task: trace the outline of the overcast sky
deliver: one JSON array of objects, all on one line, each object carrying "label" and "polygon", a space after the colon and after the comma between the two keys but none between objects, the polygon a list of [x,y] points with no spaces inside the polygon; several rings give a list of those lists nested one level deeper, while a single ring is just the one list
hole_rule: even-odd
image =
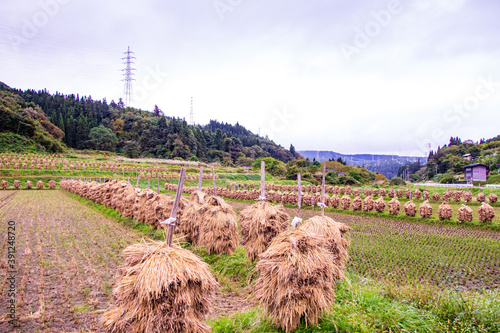
[{"label": "overcast sky", "polygon": [[56,91],[67,94],[91,95],[95,99],[117,100],[123,96],[122,58],[129,45],[135,56],[134,106],[151,111],[156,103],[167,115],[189,119],[190,99],[194,98],[194,122],[204,125],[211,119],[232,123],[238,122],[254,132],[259,132],[288,148],[292,142],[298,150],[331,150],[343,153],[377,153],[422,156],[427,155],[429,142],[433,150],[447,142],[452,135],[475,141],[500,134],[500,53],[499,27],[500,1],[492,0],[329,0],[298,1],[294,0],[154,0],[148,1],[112,0],[1,0],[0,5],[0,81],[14,88]]}]

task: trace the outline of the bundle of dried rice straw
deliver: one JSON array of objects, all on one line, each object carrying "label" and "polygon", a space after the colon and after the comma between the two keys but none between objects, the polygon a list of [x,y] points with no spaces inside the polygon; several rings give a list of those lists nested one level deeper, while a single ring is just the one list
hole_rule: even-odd
[{"label": "bundle of dried rice straw", "polygon": [[480,222],[487,223],[488,223],[492,222],[495,215],[494,208],[487,203],[483,202],[481,206],[480,206],[478,210],[479,218]]},{"label": "bundle of dried rice straw", "polygon": [[211,196],[206,201],[203,207],[203,214],[201,218],[201,223],[199,227],[199,244],[205,247],[209,254],[226,254],[231,255],[236,249],[238,245],[239,239],[237,220],[237,216],[232,207],[221,198],[216,196]]},{"label": "bundle of dried rice straw", "polygon": [[386,205],[385,201],[381,195],[374,203],[374,207],[377,212],[381,213],[385,211],[385,207]]},{"label": "bundle of dried rice straw", "polygon": [[240,222],[242,238],[241,243],[245,248],[247,257],[252,261],[256,259],[258,255],[265,251],[273,239],[280,233],[284,231],[288,228],[290,218],[282,205],[273,206],[266,202],[257,202],[241,211],[240,216]]},{"label": "bundle of dried rice straw", "polygon": [[203,191],[197,191],[192,193],[189,201],[184,209],[177,231],[183,235],[187,241],[193,244],[198,244],[199,233],[199,229],[202,222],[202,217],[204,210],[203,206],[205,201],[208,197]]},{"label": "bundle of dried rice straw", "polygon": [[[397,198],[394,198],[389,201],[388,206],[389,213],[394,215],[398,215],[400,211],[401,205]],[[402,190],[401,191],[402,193]]]},{"label": "bundle of dried rice straw", "polygon": [[433,210],[432,206],[428,203],[428,200],[425,200],[419,207],[419,212],[421,217],[424,218],[428,218],[432,216]]},{"label": "bundle of dried rice straw", "polygon": [[347,262],[349,258],[347,250],[350,244],[349,238],[347,237],[347,233],[351,228],[345,224],[334,221],[331,217],[325,216],[314,216],[303,222],[299,228],[309,233],[320,235],[325,237],[325,241],[324,245],[329,252],[331,253],[333,262],[340,270],[340,275],[336,277],[340,279],[344,278],[343,272],[344,272]]},{"label": "bundle of dried rice straw", "polygon": [[424,189],[423,194],[423,199],[425,200],[429,200],[430,198],[430,194],[428,190],[429,189]]},{"label": "bundle of dried rice straw", "polygon": [[341,209],[344,210],[348,210],[350,208],[351,200],[349,196],[348,195],[344,195],[341,199]]},{"label": "bundle of dried rice straw", "polygon": [[298,327],[302,317],[307,324],[316,324],[319,318],[333,303],[335,296],[335,286],[338,278],[341,274],[340,270],[331,259],[331,254],[323,245],[325,241],[324,236],[310,234],[300,228],[296,228],[284,232],[277,236],[267,250],[259,256],[259,261],[256,266],[257,276],[254,287],[255,296],[276,325],[288,332],[292,331]]},{"label": "bundle of dried rice straw", "polygon": [[469,206],[463,205],[458,209],[457,215],[457,219],[460,223],[465,222],[471,222],[473,218],[473,210]]},{"label": "bundle of dried rice straw", "polygon": [[362,206],[363,200],[358,196],[357,196],[353,199],[352,208],[355,211],[360,211],[362,210]]},{"label": "bundle of dried rice straw", "polygon": [[374,201],[372,197],[373,196],[368,196],[364,199],[363,206],[363,211],[367,211],[369,212],[373,210],[374,208]]},{"label": "bundle of dried rice straw", "polygon": [[451,206],[449,205],[447,201],[445,201],[439,206],[438,211],[438,218],[441,219],[450,219],[452,218],[453,210]]},{"label": "bundle of dried rice straw", "polygon": [[209,266],[192,253],[176,245],[170,247],[164,242],[134,244],[123,251],[124,264],[119,270],[119,274],[116,285],[113,290],[114,306],[101,316],[101,324],[107,331],[114,332],[210,332],[210,328],[205,323],[205,318],[211,307],[211,301],[218,286],[217,282],[210,272]]},{"label": "bundle of dried rice straw", "polygon": [[329,203],[328,205],[333,208],[338,208],[340,204],[340,199],[339,195],[335,194],[329,199]]},{"label": "bundle of dried rice straw", "polygon": [[405,215],[410,216],[415,216],[416,214],[416,205],[411,201],[409,201],[405,203],[403,207],[404,209]]}]

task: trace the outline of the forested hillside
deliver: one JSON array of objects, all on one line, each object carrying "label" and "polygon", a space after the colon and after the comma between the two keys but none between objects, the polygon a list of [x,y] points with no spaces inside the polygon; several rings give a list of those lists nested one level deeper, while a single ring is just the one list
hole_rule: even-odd
[{"label": "forested hillside", "polygon": [[[12,89],[2,83],[0,89],[6,94],[10,94],[26,105],[38,106],[53,124],[61,130],[62,142],[71,148],[115,151],[131,157],[181,158],[187,160],[212,162],[217,161],[227,164],[238,165],[251,165],[254,159],[261,157],[272,157],[284,162],[292,160],[295,154],[271,141],[254,134],[238,124],[234,125],[212,121],[206,125],[189,126],[185,120],[166,116],[157,106],[152,112],[126,107],[121,103],[109,102],[105,100],[93,100],[91,96],[65,95],[58,93],[52,94],[45,90],[38,91],[32,90],[25,91]],[[1,130],[15,132],[17,128],[6,124]]]},{"label": "forested hillside", "polygon": [[45,115],[41,108],[33,103],[27,103],[16,93],[0,82],[0,151],[20,151],[18,150],[37,152],[47,151],[52,153],[57,152],[62,152],[65,148],[61,141],[64,136],[64,132],[50,122],[49,118]]}]

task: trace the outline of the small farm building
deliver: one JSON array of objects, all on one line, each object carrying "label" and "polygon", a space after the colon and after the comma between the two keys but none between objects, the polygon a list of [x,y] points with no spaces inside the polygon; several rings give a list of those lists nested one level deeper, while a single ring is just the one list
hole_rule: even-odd
[{"label": "small farm building", "polygon": [[464,166],[464,177],[466,181],[486,181],[487,179],[487,166],[483,164],[478,163],[476,164],[472,164]]}]

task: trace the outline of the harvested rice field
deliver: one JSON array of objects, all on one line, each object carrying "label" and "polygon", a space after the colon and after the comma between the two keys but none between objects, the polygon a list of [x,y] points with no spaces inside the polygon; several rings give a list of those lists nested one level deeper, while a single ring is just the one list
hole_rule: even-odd
[{"label": "harvested rice field", "polygon": [[[6,205],[0,207],[0,218],[2,222],[0,229],[1,244],[0,249],[1,266],[0,275],[1,294],[0,301],[1,312],[0,331],[5,332],[11,331],[13,327],[8,323],[9,319],[5,312],[12,298],[16,301],[16,314],[19,318],[20,324],[19,331],[33,332],[40,331],[93,331],[99,312],[107,306],[114,274],[119,263],[121,250],[136,240],[137,236],[132,232],[71,199],[59,191],[26,191],[18,192],[10,191],[14,194]],[[11,267],[7,267],[8,246],[15,246],[14,274],[7,273]],[[7,229],[9,225],[15,226],[15,238],[9,238]],[[12,276],[15,283],[15,297],[10,296],[10,283]]]},{"label": "harvested rice field", "polygon": [[[122,262],[121,253],[124,248],[141,240],[141,233],[119,223],[63,191],[0,191],[0,332],[99,332],[98,319],[110,306],[112,288],[117,271]],[[471,291],[496,290],[500,285],[500,232],[445,225],[429,225],[411,222],[328,213],[331,218],[351,226],[348,270],[352,279],[392,284],[396,286],[424,286]],[[241,246],[231,255],[209,254],[200,246],[190,248],[210,265],[221,286],[214,301],[214,310],[208,318],[214,332],[275,332],[279,331],[263,317],[256,301],[250,298],[253,266]],[[343,284],[332,311],[342,311],[362,299],[355,299],[361,292],[347,284]],[[15,298],[9,295],[11,268],[7,258],[12,241],[15,246]],[[339,322],[326,326],[333,320],[327,316],[306,332],[334,331]],[[391,326],[385,318],[367,331],[404,331],[404,325]],[[11,299],[15,299],[19,326],[9,325],[8,308]],[[238,214],[250,204],[241,202],[227,201]],[[15,225],[15,239],[9,233],[9,221]],[[306,218],[318,213],[304,210],[301,217]],[[354,323],[352,318],[346,318],[352,328],[363,323]],[[371,313],[362,315],[363,320],[374,320]],[[296,211],[286,208],[287,213],[293,217]],[[434,326],[445,332],[449,327]],[[401,316],[394,311],[394,317]],[[331,327],[324,330],[317,327]]]},{"label": "harvested rice field", "polygon": [[[350,260],[348,266],[348,270],[358,275],[376,280],[391,282],[399,285],[425,283],[442,287],[458,288],[463,290],[480,289],[494,289],[500,287],[500,232],[458,227],[447,225],[429,225],[412,222],[330,213],[326,213],[336,221],[344,223],[352,228],[350,232],[351,242],[349,250]],[[319,213],[308,210],[301,213],[302,218],[308,218]],[[237,212],[247,205],[239,202],[231,202]],[[296,210],[292,209],[286,209],[290,216],[295,216]]]}]

